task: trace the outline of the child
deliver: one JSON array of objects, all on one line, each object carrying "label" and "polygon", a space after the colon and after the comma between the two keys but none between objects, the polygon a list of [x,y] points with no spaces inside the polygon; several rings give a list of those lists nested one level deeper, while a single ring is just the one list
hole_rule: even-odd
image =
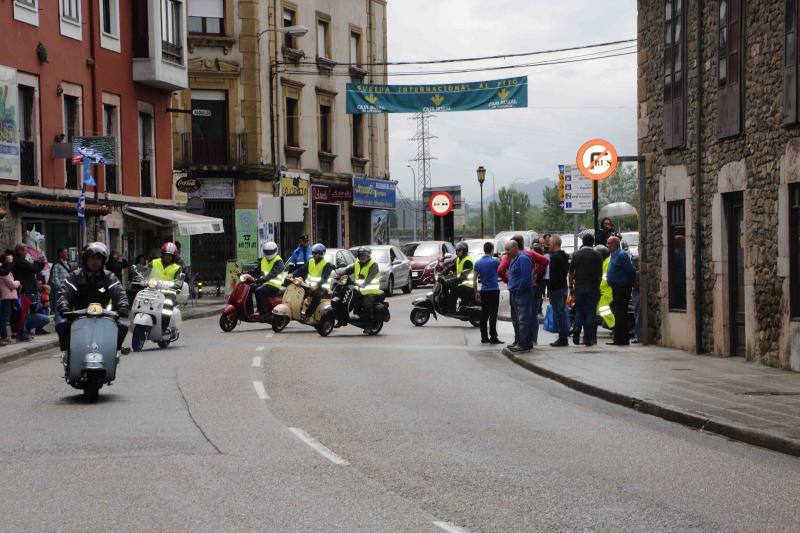
[{"label": "child", "polygon": [[40,283],[39,289],[40,301],[41,308],[40,306],[39,312],[49,316],[51,312],[50,298],[51,288],[48,284]]}]

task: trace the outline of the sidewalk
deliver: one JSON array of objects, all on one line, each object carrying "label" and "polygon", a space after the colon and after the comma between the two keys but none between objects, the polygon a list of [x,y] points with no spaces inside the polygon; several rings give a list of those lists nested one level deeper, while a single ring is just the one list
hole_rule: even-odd
[{"label": "sidewalk", "polygon": [[[57,336],[54,331],[54,327],[52,323],[45,328],[49,333],[44,335],[35,336],[31,342],[21,342],[11,345],[0,347],[0,365],[12,362],[22,358],[56,348],[58,344]],[[181,308],[183,320],[189,320],[211,316],[221,312],[226,299],[214,297],[208,297],[197,300],[197,306],[189,305]]]},{"label": "sidewalk", "polygon": [[[699,356],[675,349],[636,345],[625,347],[608,346],[604,343],[609,339],[602,336],[598,345],[592,347],[572,346],[557,349],[549,346],[556,336],[540,330],[539,345],[527,354],[506,356],[522,367],[581,392],[664,419],[791,455],[800,456],[800,374],[745,362],[743,358],[717,358],[709,356]],[[502,332],[511,339],[510,324],[503,324]]]}]

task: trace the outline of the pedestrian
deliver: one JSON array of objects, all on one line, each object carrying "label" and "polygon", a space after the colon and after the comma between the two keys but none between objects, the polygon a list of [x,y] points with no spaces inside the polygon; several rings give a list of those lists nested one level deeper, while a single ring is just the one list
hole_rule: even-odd
[{"label": "pedestrian", "polygon": [[148,252],[148,256],[150,260],[157,259],[161,256],[162,241],[158,236],[152,240],[151,248]]},{"label": "pedestrian", "polygon": [[13,308],[17,301],[18,296],[17,289],[21,286],[19,282],[15,280],[11,271],[13,263],[13,255],[7,253],[0,264],[0,346],[4,346],[16,342],[9,336],[8,329],[11,319]]},{"label": "pedestrian", "polygon": [[[51,289],[52,300],[57,302],[62,282],[66,279],[72,271],[72,268],[68,261],[68,247],[62,247],[57,250],[57,258],[51,267],[50,272],[49,285]],[[56,306],[54,318],[57,325],[62,321],[62,320]]]},{"label": "pedestrian", "polygon": [[596,333],[597,325],[596,318],[597,306],[600,295],[599,288],[602,278],[603,259],[599,252],[593,250],[594,240],[592,235],[587,233],[582,239],[582,247],[574,253],[569,267],[570,277],[570,282],[573,288],[573,296],[575,311],[575,327],[573,335],[574,344],[580,344],[580,334],[582,329],[584,337],[583,343],[587,346],[596,345]]},{"label": "pedestrian", "polygon": [[309,244],[309,239],[308,235],[302,235],[299,240],[299,245],[292,251],[287,267],[292,266],[291,270],[298,269],[309,262],[312,257],[312,253]]},{"label": "pedestrian", "polygon": [[[526,250],[524,244],[524,237],[520,234],[516,234],[510,238],[517,243],[520,253],[528,256],[534,266],[532,276],[536,276],[547,267],[548,261],[546,257],[532,250]],[[500,277],[504,282],[508,283],[508,272],[510,265],[510,258],[506,253],[499,264],[498,273]],[[534,316],[533,321],[529,323],[532,329],[531,335],[535,345],[538,340],[538,316]],[[516,310],[512,299],[510,305],[512,322],[516,322],[515,318]],[[515,338],[512,345],[517,344],[517,333],[515,329]],[[532,279],[532,293],[534,281]]]},{"label": "pedestrian", "polygon": [[[20,244],[15,247],[12,271],[15,279],[19,281],[21,286],[19,292],[20,300],[20,310],[17,322],[17,333],[19,340],[26,341],[32,340],[27,333],[28,329],[28,311],[33,304],[38,304],[38,295],[36,281],[36,275],[44,268],[44,263],[40,261],[31,261],[30,257],[25,246]],[[37,318],[36,324],[42,323]]]},{"label": "pedestrian", "polygon": [[533,283],[533,264],[529,256],[521,250],[517,241],[512,239],[507,242],[505,247],[506,253],[509,258],[508,277],[508,288],[510,297],[516,310],[516,320],[514,324],[517,339],[517,343],[506,348],[509,353],[522,353],[532,350],[532,341],[531,334],[532,330],[531,321],[533,310]]},{"label": "pedestrian", "polygon": [[607,246],[607,241],[609,237],[614,236],[620,237],[620,233],[614,228],[613,222],[610,218],[606,217],[601,222],[595,241],[595,245],[602,245]]},{"label": "pedestrian", "polygon": [[128,261],[124,258],[120,258],[118,251],[112,250],[108,261],[106,267],[106,269],[113,273],[117,278],[121,283],[123,279],[123,270],[128,268]]},{"label": "pedestrian", "polygon": [[180,241],[175,240],[174,243],[177,249],[174,261],[183,268],[185,267],[185,261],[182,255],[182,245]]},{"label": "pedestrian", "polygon": [[613,236],[608,239],[608,247],[611,253],[611,260],[606,275],[607,282],[612,287],[613,297],[611,307],[615,317],[615,326],[613,332],[613,341],[608,343],[609,345],[626,346],[630,344],[630,327],[628,317],[628,309],[631,298],[631,291],[636,278],[636,271],[627,252],[621,249],[621,242],[618,237]]},{"label": "pedestrian", "polygon": [[550,254],[548,290],[556,330],[559,336],[557,341],[551,343],[551,347],[561,347],[568,346],[569,324],[569,319],[566,306],[566,302],[568,289],[569,257],[561,248],[562,241],[559,235],[550,237]]},{"label": "pedestrian", "polygon": [[[476,279],[474,284],[476,288],[476,299],[481,305],[481,318],[480,322],[481,340],[482,344],[502,344],[502,341],[498,339],[497,326],[500,292],[497,273],[500,262],[493,254],[494,250],[494,243],[486,241],[484,245],[484,255],[475,264],[474,270]],[[480,284],[480,292],[477,288],[478,280]]]}]

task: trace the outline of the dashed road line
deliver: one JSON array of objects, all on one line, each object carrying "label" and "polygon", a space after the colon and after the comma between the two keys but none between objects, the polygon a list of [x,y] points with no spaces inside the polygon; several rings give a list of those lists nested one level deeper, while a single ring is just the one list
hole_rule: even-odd
[{"label": "dashed road line", "polygon": [[467,530],[455,525],[448,522],[442,521],[434,521],[433,524],[441,529],[450,533],[468,533]]},{"label": "dashed road line", "polygon": [[253,359],[252,363],[252,367],[260,367],[262,362],[262,357],[258,356],[255,356]]},{"label": "dashed road line", "polygon": [[335,464],[345,466],[351,464],[333,452],[318,441],[309,435],[303,430],[299,428],[289,428],[290,431],[307,445]]},{"label": "dashed road line", "polygon": [[262,381],[253,381],[253,386],[258,397],[262,400],[268,400],[269,397]]},{"label": "dashed road line", "polygon": [[261,352],[265,350],[265,348],[262,344],[262,346],[257,346],[256,349],[257,352]]},{"label": "dashed road line", "polygon": [[265,336],[266,339],[270,339],[274,336],[274,332],[267,332]]}]

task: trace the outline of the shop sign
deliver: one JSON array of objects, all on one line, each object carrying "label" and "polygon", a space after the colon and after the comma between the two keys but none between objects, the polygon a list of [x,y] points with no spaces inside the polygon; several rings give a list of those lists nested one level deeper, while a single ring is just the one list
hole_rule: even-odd
[{"label": "shop sign", "polygon": [[0,66],[0,175],[5,179],[20,181],[20,144],[18,136],[18,106],[16,69]]},{"label": "shop sign", "polygon": [[176,184],[176,188],[181,192],[186,193],[192,193],[197,191],[201,188],[201,184],[200,179],[183,176],[177,180]]},{"label": "shop sign", "polygon": [[258,215],[258,209],[236,209],[237,259],[240,263],[245,264],[257,263],[259,256]]},{"label": "shop sign", "polygon": [[371,213],[371,226],[372,240],[371,242],[377,245],[381,245],[388,244],[389,214],[388,210],[373,210]]},{"label": "shop sign", "polygon": [[388,180],[382,180],[354,177],[352,189],[353,197],[353,206],[360,207],[383,209],[396,209],[396,183]]},{"label": "shop sign", "polygon": [[312,201],[339,203],[352,201],[353,197],[352,187],[340,187],[318,186],[313,186]]},{"label": "shop sign", "polygon": [[286,172],[282,172],[280,182],[280,197],[300,196],[303,197],[303,207],[309,207],[309,192],[310,176],[304,173]]},{"label": "shop sign", "polygon": [[200,180],[200,187],[195,191],[189,193],[189,198],[199,198],[211,200],[231,200],[235,198],[235,191],[233,179],[225,178],[215,178],[211,179],[204,179]]}]

